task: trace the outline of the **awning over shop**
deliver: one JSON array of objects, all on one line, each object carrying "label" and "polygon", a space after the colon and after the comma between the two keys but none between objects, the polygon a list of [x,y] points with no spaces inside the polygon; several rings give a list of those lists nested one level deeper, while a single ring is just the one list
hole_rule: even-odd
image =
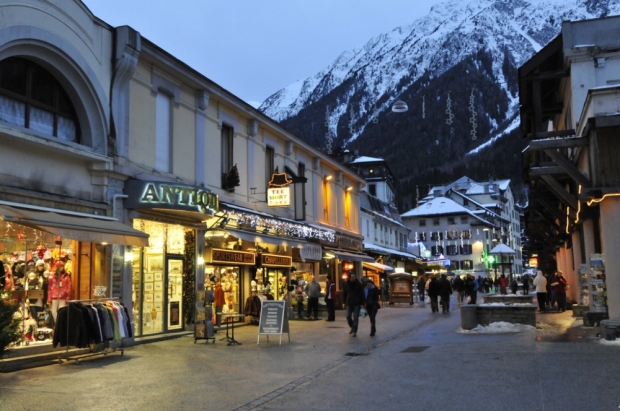
[{"label": "awning over shop", "polygon": [[376,245],[372,243],[364,242],[363,245],[365,251],[373,251],[382,254],[394,255],[408,258],[413,259],[418,259],[421,257],[418,257],[413,254],[392,249]]},{"label": "awning over shop", "polygon": [[224,229],[232,235],[245,241],[271,244],[280,246],[293,247],[298,247],[302,246],[305,242],[304,241],[292,240],[291,239],[262,234],[235,229],[229,228]]},{"label": "awning over shop", "polygon": [[383,264],[376,262],[363,262],[364,267],[368,267],[379,271],[392,271],[395,269],[394,268],[388,265]]},{"label": "awning over shop", "polygon": [[0,203],[0,218],[5,221],[23,225],[53,234],[61,237],[85,242],[106,243],[144,247],[148,246],[148,239],[149,235],[108,217],[101,217],[79,213],[65,212],[61,210],[47,211],[47,209],[34,209],[17,207]]},{"label": "awning over shop", "polygon": [[337,258],[341,260],[349,261],[370,262],[374,262],[373,258],[364,254],[360,254],[351,252],[346,252],[341,250],[328,248],[324,248],[326,252],[332,253]]}]

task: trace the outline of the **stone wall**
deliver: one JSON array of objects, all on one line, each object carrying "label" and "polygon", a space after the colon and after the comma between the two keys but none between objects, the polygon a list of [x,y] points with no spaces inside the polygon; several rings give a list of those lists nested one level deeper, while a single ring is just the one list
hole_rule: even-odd
[{"label": "stone wall", "polygon": [[517,323],[534,326],[536,325],[536,318],[535,314],[536,306],[508,306],[476,306],[476,315],[478,322],[478,324],[487,325],[494,322],[498,322],[502,321],[510,323]]}]

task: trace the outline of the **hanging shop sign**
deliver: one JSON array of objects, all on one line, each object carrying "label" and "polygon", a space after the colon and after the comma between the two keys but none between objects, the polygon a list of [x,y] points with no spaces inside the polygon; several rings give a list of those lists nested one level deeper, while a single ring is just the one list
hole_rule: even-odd
[{"label": "hanging shop sign", "polygon": [[291,205],[291,194],[289,185],[294,181],[288,179],[285,173],[278,173],[276,168],[276,172],[272,174],[271,180],[268,182],[267,197],[268,207],[287,207]]},{"label": "hanging shop sign", "polygon": [[213,215],[219,210],[219,201],[218,196],[207,189],[200,187],[174,183],[136,180],[131,179],[125,182],[125,186],[124,193],[129,196],[125,201],[125,207],[133,209],[166,209],[196,211],[206,214]]},{"label": "hanging shop sign", "polygon": [[450,267],[450,259],[436,259],[434,260],[428,260],[426,263],[429,268],[432,267]]},{"label": "hanging shop sign", "polygon": [[287,207],[291,205],[291,196],[290,187],[285,187],[268,188],[267,193],[268,207]]},{"label": "hanging shop sign", "polygon": [[279,255],[267,254],[262,253],[261,256],[261,262],[262,266],[267,267],[292,267],[292,257]]},{"label": "hanging shop sign", "polygon": [[219,263],[223,264],[244,265],[255,265],[256,261],[255,253],[241,251],[212,248],[207,248],[205,251],[205,262],[208,263],[218,264]]},{"label": "hanging shop sign", "polygon": [[303,244],[302,248],[292,248],[294,258],[304,261],[308,260],[319,261],[322,259],[322,247],[318,245],[308,244]]},{"label": "hanging shop sign", "polygon": [[337,235],[337,240],[339,248],[349,250],[358,251],[362,251],[362,242],[359,238],[354,238],[342,235]]}]

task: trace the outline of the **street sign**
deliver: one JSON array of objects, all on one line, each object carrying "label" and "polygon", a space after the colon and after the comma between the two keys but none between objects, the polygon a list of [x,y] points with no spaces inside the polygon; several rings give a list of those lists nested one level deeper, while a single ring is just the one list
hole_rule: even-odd
[{"label": "street sign", "polygon": [[267,335],[267,341],[269,341],[269,335],[280,335],[280,346],[282,339],[282,334],[286,332],[288,335],[289,343],[290,341],[290,334],[288,318],[286,315],[286,301],[282,300],[262,300],[259,324],[257,346],[260,342],[260,335]]}]

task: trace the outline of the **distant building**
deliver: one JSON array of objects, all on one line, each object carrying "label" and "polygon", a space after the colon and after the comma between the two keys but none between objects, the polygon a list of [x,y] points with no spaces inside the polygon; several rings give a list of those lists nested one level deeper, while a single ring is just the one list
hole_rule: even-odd
[{"label": "distant building", "polygon": [[420,259],[407,251],[407,242],[410,230],[401,221],[400,214],[395,204],[394,177],[385,159],[362,156],[354,159],[345,155],[345,160],[350,168],[366,179],[367,185],[360,194],[360,230],[364,236],[363,251],[375,258],[376,264],[364,263],[366,274],[396,272],[412,272],[416,274],[419,267]]},{"label": "distant building", "polygon": [[481,275],[493,275],[501,272],[502,266],[497,265],[489,259],[491,250],[498,244],[503,243],[515,251],[514,256],[504,256],[504,271],[520,275],[522,271],[520,213],[515,207],[515,202],[509,180],[500,180],[481,183],[463,177],[449,185],[432,187],[427,196],[422,199],[417,207],[401,215],[402,221],[410,230],[410,250],[430,259],[428,267],[457,273]]}]

